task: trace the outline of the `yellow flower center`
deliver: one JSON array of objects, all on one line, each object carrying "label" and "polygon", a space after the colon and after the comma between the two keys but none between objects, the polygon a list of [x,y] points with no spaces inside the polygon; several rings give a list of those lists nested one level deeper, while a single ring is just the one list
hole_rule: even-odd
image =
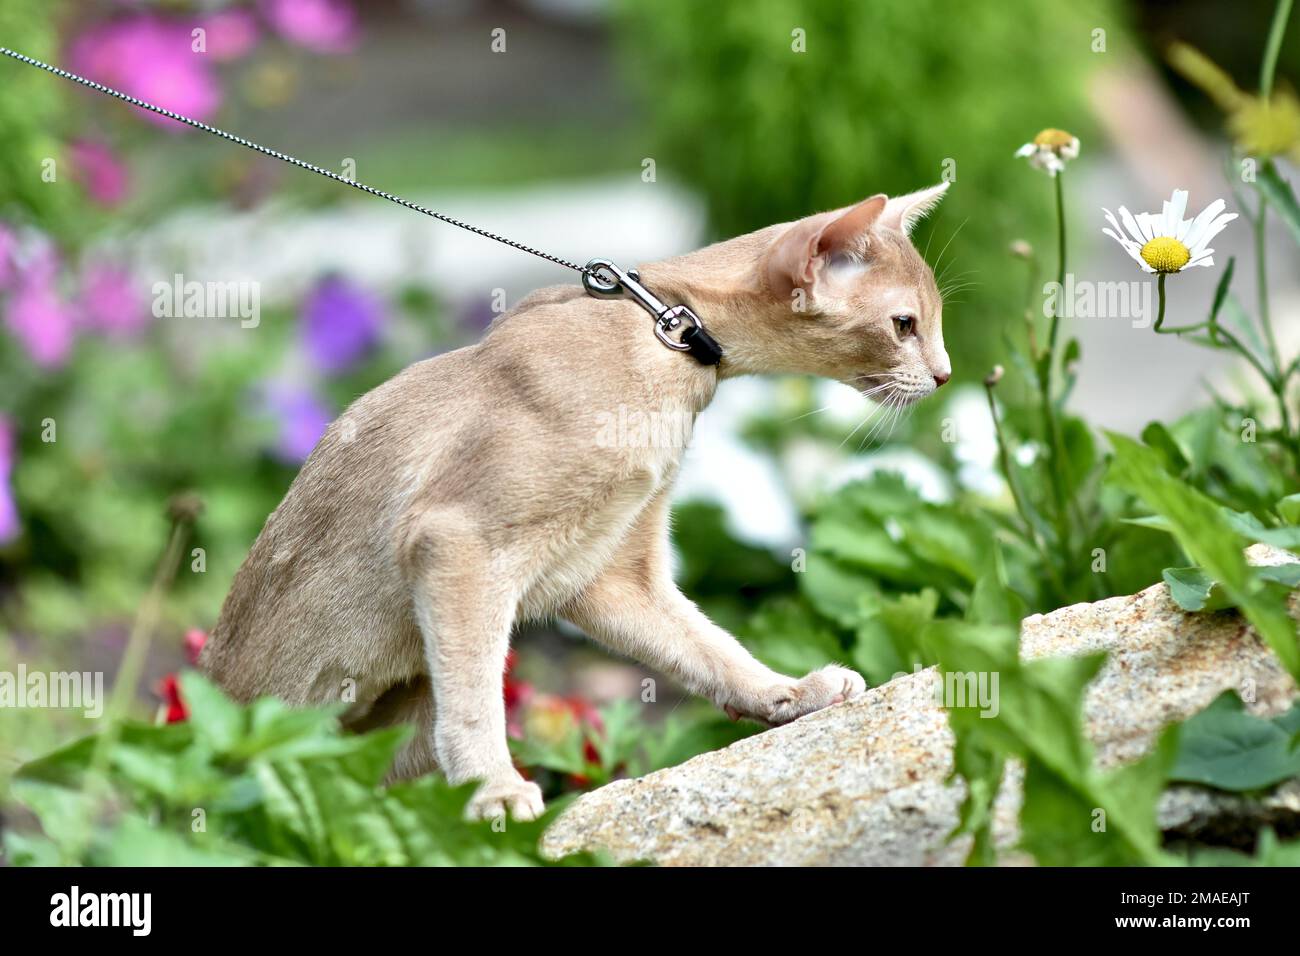
[{"label": "yellow flower center", "polygon": [[1052,128],[1048,128],[1041,131],[1035,136],[1033,141],[1034,145],[1058,150],[1070,145],[1076,139],[1073,135],[1063,130]]},{"label": "yellow flower center", "polygon": [[1154,237],[1142,247],[1140,254],[1144,261],[1159,273],[1173,273],[1183,268],[1191,258],[1188,248],[1174,237]]}]

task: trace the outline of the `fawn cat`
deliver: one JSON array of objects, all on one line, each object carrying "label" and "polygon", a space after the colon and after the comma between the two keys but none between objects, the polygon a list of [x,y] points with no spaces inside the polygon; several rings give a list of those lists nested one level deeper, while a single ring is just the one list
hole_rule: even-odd
[{"label": "fawn cat", "polygon": [[725,377],[759,373],[805,373],[837,379],[901,405],[928,396],[951,375],[941,329],[941,299],[931,271],[908,239],[912,225],[942,199],[947,183],[901,197],[872,196],[856,205],[768,228],[641,269],[642,282],[667,302],[690,304],[725,351],[719,365],[703,365],[657,342],[651,317],[633,301],[591,299],[577,285],[536,291],[495,322],[480,343],[415,364],[357,400],[330,426],[257,539],[234,581],[199,665],[238,700],[268,694],[299,704],[352,700],[343,722],[359,729],[407,721],[417,728],[391,772],[397,778],[440,769],[451,782],[482,781],[467,809],[471,815],[533,818],[543,810],[540,789],[517,773],[508,751],[501,679],[513,625],[559,614],[611,649],[664,671],[731,714],[778,725],[861,693],[866,684],[854,671],[831,665],[797,680],[764,667],[680,593],[670,574],[669,499],[683,443],[603,442],[604,423],[621,408],[678,415],[691,424]]}]

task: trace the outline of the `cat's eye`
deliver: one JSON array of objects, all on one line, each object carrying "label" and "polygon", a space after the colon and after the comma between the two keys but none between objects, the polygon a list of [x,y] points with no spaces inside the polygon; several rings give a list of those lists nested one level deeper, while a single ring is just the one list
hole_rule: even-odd
[{"label": "cat's eye", "polygon": [[903,314],[893,316],[893,320],[897,336],[901,339],[915,333],[915,320],[913,316]]}]

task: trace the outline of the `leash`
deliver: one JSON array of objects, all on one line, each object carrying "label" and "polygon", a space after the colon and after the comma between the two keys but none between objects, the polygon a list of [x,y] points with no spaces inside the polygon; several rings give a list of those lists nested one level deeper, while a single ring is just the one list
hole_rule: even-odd
[{"label": "leash", "polygon": [[689,354],[702,365],[717,365],[723,350],[706,330],[700,318],[686,305],[667,306],[641,284],[637,270],[623,270],[608,259],[595,258],[583,266],[434,210],[218,128],[172,111],[0,45],[0,53],[18,61],[146,110],[361,191],[579,273],[585,290],[592,296],[606,298],[628,297],[652,314],[655,320],[655,336],[668,348]]}]

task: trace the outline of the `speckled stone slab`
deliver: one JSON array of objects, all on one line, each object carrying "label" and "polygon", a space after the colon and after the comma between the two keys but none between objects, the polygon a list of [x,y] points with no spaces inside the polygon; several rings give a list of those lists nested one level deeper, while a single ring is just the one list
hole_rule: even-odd
[{"label": "speckled stone slab", "polygon": [[[856,699],[642,778],[618,781],[582,797],[549,827],[542,845],[550,855],[603,847],[618,861],[646,860],[662,865],[960,865],[969,849],[968,840],[947,841],[965,792],[962,784],[945,782],[952,768],[952,738],[934,694],[932,670],[898,678]],[[1261,714],[1281,713],[1296,694],[1295,685],[1267,648],[1235,612],[1189,615],[1173,604],[1163,583],[1134,595],[1068,607],[1023,621],[1021,648],[1025,659],[1107,651],[1111,656],[1089,690],[1085,705],[1088,731],[1103,767],[1140,757],[1163,725],[1193,715],[1227,688],[1254,698],[1250,709]],[[1222,828],[1225,815],[1238,815],[1254,824],[1300,813],[1300,789],[1290,783],[1262,802],[1217,795],[1193,788],[1171,789],[1160,804],[1162,826],[1193,838],[1200,829]],[[1021,774],[1012,767],[995,806],[995,838],[1004,848],[1015,844]],[[1296,561],[1289,553],[1257,545],[1247,553],[1257,565]]]}]

